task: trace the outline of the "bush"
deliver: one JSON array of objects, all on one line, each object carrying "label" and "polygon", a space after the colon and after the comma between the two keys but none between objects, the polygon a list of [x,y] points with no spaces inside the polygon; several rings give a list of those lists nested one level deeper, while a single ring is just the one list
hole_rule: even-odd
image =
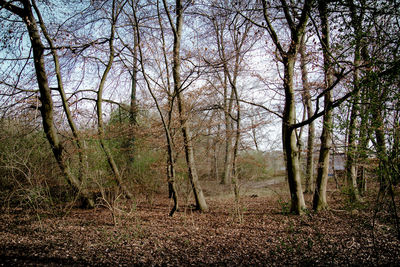
[{"label": "bush", "polygon": [[254,180],[261,180],[268,179],[273,177],[276,171],[274,166],[271,161],[277,161],[277,159],[270,159],[270,157],[262,152],[258,151],[247,151],[249,152],[244,152],[239,155],[238,162],[238,170],[240,179]]},{"label": "bush", "polygon": [[48,207],[50,202],[52,202],[50,191],[50,186],[58,186],[60,182],[59,177],[59,171],[52,154],[44,134],[33,127],[15,119],[11,120],[2,119],[0,123],[0,180],[1,196],[3,200],[7,200],[7,205],[29,205],[31,208]]}]

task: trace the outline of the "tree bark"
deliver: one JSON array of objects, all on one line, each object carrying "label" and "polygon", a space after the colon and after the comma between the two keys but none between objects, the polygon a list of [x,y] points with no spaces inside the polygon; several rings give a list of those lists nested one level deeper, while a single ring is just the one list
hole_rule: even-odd
[{"label": "tree bark", "polygon": [[[359,195],[357,183],[357,141],[356,143],[357,135],[357,128],[356,124],[358,113],[359,92],[357,92],[352,99],[352,103],[350,116],[348,136],[348,144],[346,166],[346,177],[350,200],[355,201],[359,200]],[[353,83],[355,88],[358,79],[358,70],[355,70]]]},{"label": "tree bark", "polygon": [[231,182],[232,170],[232,159],[233,153],[232,149],[233,135],[232,108],[233,105],[234,93],[231,86],[228,86],[229,78],[229,70],[227,64],[227,59],[225,53],[225,48],[224,29],[227,23],[218,24],[218,20],[214,20],[213,23],[215,32],[217,39],[217,43],[219,56],[223,66],[223,80],[221,81],[223,88],[223,107],[224,111],[225,133],[225,140],[224,138],[225,146],[224,164],[223,169],[224,169],[221,181],[221,184],[227,184]]},{"label": "tree bark", "polygon": [[[134,29],[138,26],[133,26],[134,30],[134,34],[133,35],[134,41],[132,54],[133,58],[132,66],[131,81],[130,107],[129,112],[129,123],[132,128],[137,125],[137,115],[138,111],[137,100],[137,84],[138,78],[137,80],[138,68],[138,42],[137,31]],[[128,143],[129,147],[129,160],[131,164],[134,162],[135,156],[135,135],[133,134],[130,138]],[[134,0],[132,4],[134,5]]]},{"label": "tree bark", "polygon": [[[310,90],[310,86],[308,81],[307,60],[307,56],[305,46],[305,35],[303,35],[301,39],[301,43],[299,48],[300,58],[300,62],[302,77],[303,92],[302,96],[303,98],[303,102],[306,108],[307,112],[307,118],[310,119],[314,113],[311,100]],[[315,134],[314,123],[315,122],[311,122],[308,126],[307,152],[306,157],[306,162],[305,185],[305,193],[313,193],[314,169],[314,154],[313,156]]]},{"label": "tree bark", "polygon": [[219,181],[219,152],[219,144],[220,142],[219,137],[221,125],[219,123],[217,126],[217,132],[215,138],[214,136],[213,145],[213,150],[212,165],[211,174],[212,172],[212,177],[217,181]]},{"label": "tree bark", "polygon": [[180,70],[181,66],[180,49],[182,33],[183,19],[183,8],[180,0],[176,0],[176,23],[174,24],[170,16],[166,0],[163,0],[164,6],[169,18],[171,27],[174,33],[173,56],[173,64],[172,71],[174,83],[174,92],[176,96],[179,116],[183,137],[185,154],[188,170],[188,174],[194,195],[196,205],[196,209],[204,212],[209,210],[199,182],[195,162],[193,144],[190,127],[188,122],[188,118],[185,118],[186,114],[184,99],[181,91],[182,89],[181,76]]},{"label": "tree bark", "polygon": [[236,85],[236,80],[238,75],[239,65],[238,60],[239,54],[237,54],[236,59],[234,71],[234,77],[232,81],[231,82],[232,90],[233,90],[236,102],[236,107],[237,113],[236,111],[235,125],[236,123],[235,140],[233,150],[233,158],[232,167],[233,173],[232,182],[234,186],[234,193],[237,200],[239,199],[239,187],[238,180],[237,161],[239,149],[240,140],[241,132],[241,111],[238,91]]},{"label": "tree bark", "polygon": [[[317,211],[327,209],[328,207],[326,195],[326,192],[328,180],[330,151],[332,143],[332,109],[327,109],[323,117],[323,131],[320,139],[321,143],[318,164],[316,186],[313,201],[313,209]],[[327,2],[322,0],[318,0],[318,7],[321,20],[321,25],[322,37],[321,39],[323,52],[324,62],[325,84],[325,88],[330,88],[333,83],[332,65],[330,55],[330,31],[328,21],[328,17]],[[328,90],[325,94],[324,99],[324,105],[325,109],[332,105],[332,90]]]},{"label": "tree bark", "polygon": [[169,198],[173,198],[174,204],[169,214],[169,216],[173,216],[173,215],[179,208],[179,199],[177,190],[175,182],[176,173],[175,172],[175,153],[173,149],[173,146],[171,137],[169,133],[169,131],[167,131],[167,147],[168,153],[167,168],[167,174],[169,193]]},{"label": "tree bark", "polygon": [[231,179],[232,169],[232,139],[233,131],[231,115],[233,98],[233,92],[232,90],[230,96],[228,96],[228,86],[227,81],[228,79],[226,71],[224,71],[224,107],[225,129],[225,147],[224,170],[222,178],[221,184],[226,184],[230,183]]},{"label": "tree bark", "polygon": [[366,191],[367,187],[367,179],[365,169],[365,165],[367,162],[368,155],[367,154],[369,150],[368,147],[369,140],[369,136],[371,136],[371,128],[368,124],[368,108],[366,102],[368,97],[366,88],[361,88],[361,94],[360,92],[361,97],[360,116],[361,117],[359,135],[359,141],[357,146],[359,155],[359,161],[363,165],[359,169],[360,175],[358,175],[357,179],[358,191],[361,198]]},{"label": "tree bark", "polygon": [[287,174],[291,198],[291,212],[298,214],[301,214],[306,207],[303,194],[301,180],[299,164],[297,141],[294,129],[290,126],[296,122],[294,94],[293,79],[295,59],[295,54],[287,57],[286,61],[284,61],[285,68],[284,77],[285,99],[285,104],[282,125],[282,136],[284,153],[286,164]]},{"label": "tree bark", "polygon": [[[86,160],[84,144],[83,143],[77,127],[73,119],[68,102],[66,94],[64,88],[58,54],[52,39],[48,33],[39,9],[38,8],[35,1],[32,1],[32,5],[38,17],[40,27],[50,47],[53,58],[54,64],[58,87],[57,90],[60,95],[63,108],[66,115],[67,121],[73,135],[75,144],[76,144],[78,150],[79,166],[79,175],[78,179],[82,184],[82,187],[86,182],[87,176],[86,178],[85,158]],[[94,206],[94,199],[88,199],[84,201],[88,207],[93,208]],[[81,190],[87,190],[82,188]]]}]

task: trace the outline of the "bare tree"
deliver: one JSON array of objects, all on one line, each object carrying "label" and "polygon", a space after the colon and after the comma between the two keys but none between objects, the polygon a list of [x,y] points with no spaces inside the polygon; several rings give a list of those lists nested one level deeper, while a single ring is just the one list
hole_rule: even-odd
[{"label": "bare tree", "polygon": [[106,143],[104,139],[105,137],[104,130],[103,111],[102,107],[103,103],[103,94],[106,81],[109,73],[112,67],[115,56],[114,39],[115,41],[115,30],[118,17],[121,11],[118,1],[114,0],[112,2],[112,6],[110,22],[110,35],[108,41],[109,54],[108,55],[108,60],[105,64],[105,68],[101,77],[100,83],[98,87],[96,104],[97,118],[98,127],[99,143],[105,154],[109,165],[115,177],[115,180],[121,188],[123,192],[127,197],[132,198],[132,194],[131,193],[124,184],[123,180],[118,167],[113,157],[111,152]]},{"label": "bare tree", "polygon": [[182,86],[180,68],[181,70],[181,62],[180,51],[182,34],[183,20],[183,13],[185,8],[182,4],[181,0],[176,0],[175,11],[175,24],[169,10],[169,5],[163,0],[164,8],[168,18],[169,24],[174,36],[173,49],[173,54],[172,71],[174,83],[174,93],[176,97],[180,123],[181,125],[184,144],[185,154],[188,170],[189,179],[191,183],[195,199],[197,209],[201,211],[207,211],[208,209],[198,178],[195,162],[192,135],[185,108],[185,101],[182,92]]},{"label": "bare tree", "polygon": [[223,110],[225,126],[225,147],[224,170],[220,184],[228,184],[231,180],[235,183],[236,164],[240,139],[241,127],[241,114],[240,97],[238,91],[238,79],[244,65],[246,56],[255,43],[255,40],[250,37],[253,24],[248,20],[244,19],[238,15],[234,8],[241,8],[238,2],[235,7],[227,6],[227,3],[213,3],[211,11],[206,10],[204,16],[208,18],[212,27],[213,38],[216,42],[217,60],[211,60],[207,59],[207,62],[217,74],[223,93]]},{"label": "bare tree", "polygon": [[289,45],[286,50],[280,40],[274,26],[273,26],[269,12],[270,4],[263,0],[263,13],[266,25],[265,27],[275,45],[283,64],[284,72],[283,84],[285,96],[285,103],[282,122],[282,138],[288,179],[291,198],[291,213],[301,214],[306,207],[305,205],[301,182],[298,155],[299,152],[296,143],[296,138],[295,129],[291,126],[296,123],[295,102],[294,86],[293,82],[294,76],[294,67],[298,51],[308,20],[308,15],[311,11],[313,0],[305,0],[300,14],[293,14],[288,4],[285,0],[281,0],[281,9],[285,17],[290,35]]},{"label": "bare tree", "polygon": [[[34,1],[18,1],[23,7],[16,6],[12,2],[4,1],[0,1],[0,6],[20,17],[26,26],[30,37],[31,46],[33,51],[33,58],[40,95],[40,100],[41,104],[40,109],[42,120],[43,128],[59,167],[69,183],[76,191],[81,193],[88,206],[93,206],[94,203],[86,189],[82,187],[82,181],[73,175],[65,159],[65,150],[60,140],[54,124],[54,107],[48,75],[46,70],[44,57],[46,48],[41,41],[40,27],[50,45],[56,70],[59,89],[63,102],[64,110],[67,114],[68,120],[75,136],[77,134],[77,130],[71,118],[62,84],[61,76],[58,61],[58,57],[51,39],[47,32],[41,15]],[[34,14],[34,9],[39,19],[39,27]],[[77,143],[82,149],[82,144],[78,141]]]},{"label": "bare tree", "polygon": [[144,62],[145,62],[144,57],[141,33],[140,32],[140,25],[136,8],[138,7],[134,6],[132,9],[134,18],[138,47],[138,55],[142,73],[148,90],[153,99],[162,122],[167,144],[167,177],[169,192],[169,197],[173,199],[174,204],[169,214],[171,217],[179,208],[179,199],[176,184],[176,174],[175,169],[176,155],[172,131],[173,111],[173,99],[174,99],[169,78],[169,66],[167,58],[167,53],[163,25],[160,10],[159,0],[157,2],[157,15],[161,38],[161,48],[163,55],[163,59],[166,70],[166,89],[168,97],[167,108],[167,112],[166,116],[162,110],[161,105],[154,92],[150,76],[147,73]]},{"label": "bare tree", "polygon": [[[321,138],[321,142],[317,170],[316,186],[313,201],[313,210],[322,210],[327,208],[328,204],[327,205],[326,192],[328,179],[330,150],[332,143],[332,110],[326,109],[323,118],[323,128]],[[319,0],[318,5],[319,13],[321,21],[321,38],[324,61],[325,88],[329,88],[332,87],[333,81],[333,69],[331,57],[330,33],[328,8],[328,2]],[[324,94],[324,104],[325,108],[331,106],[333,101],[332,98],[332,91],[330,90]]]}]

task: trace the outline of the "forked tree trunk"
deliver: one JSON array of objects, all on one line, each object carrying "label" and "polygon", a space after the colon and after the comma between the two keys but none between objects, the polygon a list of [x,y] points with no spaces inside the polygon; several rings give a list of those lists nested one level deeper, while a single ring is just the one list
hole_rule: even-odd
[{"label": "forked tree trunk", "polygon": [[283,83],[285,98],[285,103],[282,121],[282,131],[283,151],[285,158],[287,174],[291,198],[291,213],[302,214],[304,209],[306,209],[302,187],[300,174],[297,142],[295,132],[293,125],[296,123],[295,100],[295,92],[293,83],[295,62],[301,40],[301,38],[304,34],[308,19],[308,15],[312,6],[313,0],[305,0],[297,24],[295,24],[291,14],[290,9],[286,1],[281,0],[282,5],[282,9],[289,27],[291,37],[289,48],[285,51],[272,24],[268,13],[269,9],[269,5],[266,0],[262,0],[264,18],[266,23],[266,28],[282,58],[284,70],[284,78]]},{"label": "forked tree trunk", "polygon": [[32,10],[32,5],[27,1],[22,2],[23,8],[18,7],[8,3],[1,2],[0,5],[4,8],[17,15],[23,20],[27,28],[29,34],[33,52],[34,64],[40,95],[41,106],[40,110],[42,118],[42,123],[45,134],[54,155],[57,163],[67,181],[75,191],[80,193],[86,206],[93,207],[94,203],[86,189],[82,187],[82,182],[72,174],[64,158],[64,154],[65,150],[60,141],[54,123],[53,102],[49,85],[48,78],[45,67],[44,55],[45,49],[41,39],[39,28]]},{"label": "forked tree trunk", "polygon": [[[61,73],[61,69],[58,54],[52,39],[48,33],[47,29],[45,25],[39,9],[33,0],[32,5],[38,17],[40,27],[50,47],[53,58],[58,87],[57,90],[59,92],[64,112],[66,116],[68,124],[69,125],[74,138],[74,141],[77,147],[78,152],[79,164],[79,175],[78,179],[83,186],[86,184],[87,176],[87,169],[85,165],[87,162],[87,157],[85,152],[85,148],[78,130],[78,128],[75,123],[72,115],[70,109],[67,97],[65,92]],[[85,205],[90,208],[94,207],[94,199],[85,200],[86,204]]]},{"label": "forked tree trunk", "polygon": [[103,116],[102,106],[103,102],[103,92],[105,83],[109,72],[110,72],[114,60],[115,54],[114,56],[115,51],[114,48],[115,28],[117,17],[116,4],[113,0],[111,19],[110,37],[108,41],[109,47],[109,56],[107,64],[105,69],[102,75],[97,93],[96,107],[97,111],[98,132],[100,145],[107,159],[107,161],[114,175],[114,179],[123,192],[128,199],[134,197],[124,184],[118,167],[109,148],[105,140]]}]

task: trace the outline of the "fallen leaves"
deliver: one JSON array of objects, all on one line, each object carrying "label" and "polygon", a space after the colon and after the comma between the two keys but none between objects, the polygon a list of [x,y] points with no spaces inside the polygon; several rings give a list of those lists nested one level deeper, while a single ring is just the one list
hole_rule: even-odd
[{"label": "fallen leaves", "polygon": [[243,213],[243,223],[239,224],[232,219],[232,200],[209,200],[211,211],[203,215],[185,207],[172,218],[168,216],[168,200],[160,195],[151,205],[144,203],[140,204],[133,216],[121,218],[118,226],[113,226],[107,209],[81,210],[73,210],[66,216],[51,216],[38,220],[21,210],[12,210],[0,217],[0,263],[18,265],[162,265],[345,265],[374,265],[395,264],[400,262],[400,243],[382,222],[375,229],[372,237],[371,213],[361,212],[356,214],[341,210],[334,210],[302,216],[285,215],[281,213],[275,201],[267,197],[243,198],[246,209]]}]

